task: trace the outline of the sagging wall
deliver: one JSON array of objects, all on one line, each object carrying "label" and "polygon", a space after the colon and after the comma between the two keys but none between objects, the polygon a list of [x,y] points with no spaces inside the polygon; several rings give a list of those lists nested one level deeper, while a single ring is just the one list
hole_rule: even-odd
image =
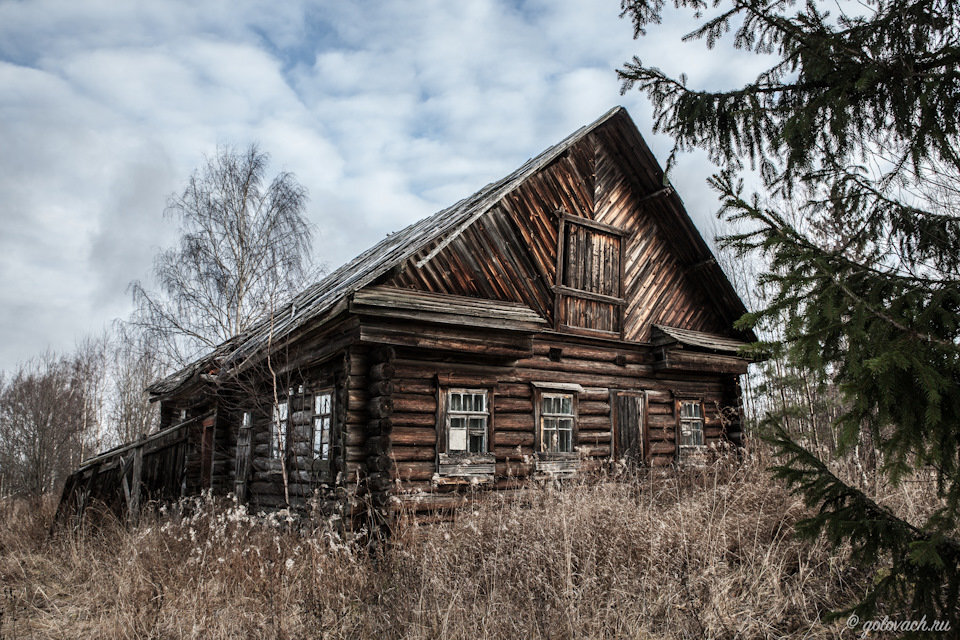
[{"label": "sagging wall", "polygon": [[[452,388],[487,388],[491,390],[492,451],[496,461],[493,481],[485,485],[501,489],[517,487],[537,473],[535,383],[579,384],[577,450],[581,457],[578,469],[583,472],[602,466],[619,453],[614,448],[617,394],[644,392],[644,463],[654,466],[667,466],[677,461],[678,405],[684,399],[699,399],[704,413],[703,435],[707,446],[724,440],[739,444],[741,437],[735,376],[655,371],[652,349],[641,344],[634,347],[575,344],[559,338],[535,338],[532,355],[506,365],[429,352],[399,348],[389,350],[389,360],[376,363],[376,386],[382,393],[370,407],[378,414],[368,424],[375,424],[377,436],[390,435],[379,451],[369,450],[370,471],[379,477],[379,488],[428,509],[446,504],[437,494],[453,493],[463,484],[447,482],[437,476],[438,423],[443,391]],[[431,493],[435,496],[427,500],[417,493]],[[391,464],[383,464],[385,455]]]}]

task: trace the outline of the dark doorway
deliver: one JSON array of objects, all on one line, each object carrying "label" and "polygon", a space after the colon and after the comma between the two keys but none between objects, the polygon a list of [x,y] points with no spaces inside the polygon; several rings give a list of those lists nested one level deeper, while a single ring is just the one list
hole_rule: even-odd
[{"label": "dark doorway", "polygon": [[617,421],[615,455],[616,457],[630,460],[636,463],[641,463],[644,458],[644,397],[642,393],[620,392],[617,396]]}]

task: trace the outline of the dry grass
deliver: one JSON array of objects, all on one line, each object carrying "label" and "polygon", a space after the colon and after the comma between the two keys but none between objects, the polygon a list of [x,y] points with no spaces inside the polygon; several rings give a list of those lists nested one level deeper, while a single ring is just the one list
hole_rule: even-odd
[{"label": "dry grass", "polygon": [[806,512],[801,503],[770,482],[757,459],[741,464],[723,463],[679,475],[630,477],[550,487],[510,502],[498,495],[487,496],[449,523],[427,526],[406,523],[387,549],[375,555],[325,526],[299,530],[280,516],[253,518],[234,505],[201,500],[183,511],[149,516],[132,530],[108,523],[94,531],[47,534],[53,504],[6,503],[0,509],[0,577],[4,586],[0,638],[233,638],[368,637],[443,638],[828,638],[844,636],[842,624],[821,622],[822,612],[857,597],[867,577],[819,544],[795,540],[791,525]]}]

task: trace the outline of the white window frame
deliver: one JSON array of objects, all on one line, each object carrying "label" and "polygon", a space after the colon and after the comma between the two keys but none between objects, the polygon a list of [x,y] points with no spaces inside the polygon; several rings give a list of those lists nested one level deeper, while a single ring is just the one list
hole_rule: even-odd
[{"label": "white window frame", "polygon": [[[445,389],[446,414],[444,439],[445,453],[449,455],[482,455],[490,453],[490,394],[488,389],[458,388]],[[482,397],[483,406],[482,410],[472,409],[468,410],[462,409],[453,409],[455,395],[464,396],[468,395]],[[453,419],[464,419],[464,427],[458,428],[464,431],[464,448],[455,448],[451,446],[453,429],[452,424]],[[481,436],[481,446],[479,451],[471,451],[471,440],[473,436]],[[472,420],[482,420],[482,427],[470,426]]]},{"label": "white window frame", "polygon": [[[332,443],[334,416],[334,390],[330,388],[322,388],[313,392],[312,407],[312,420],[311,443],[312,453],[315,460],[329,461],[332,454]],[[323,398],[327,399],[325,412],[321,411],[321,406],[317,403]]]},{"label": "white window frame", "polygon": [[[571,392],[553,391],[543,391],[540,398],[539,431],[540,453],[553,454],[573,454],[576,450],[576,442],[577,403],[575,394]],[[555,421],[555,426],[549,430],[556,433],[556,450],[552,449],[546,436],[547,430],[546,425],[547,421]],[[553,412],[547,410],[547,400],[553,401],[560,400],[561,411]],[[561,447],[561,431],[569,433],[569,446],[565,449]],[[570,407],[569,412],[562,412],[562,403],[564,399],[568,399]],[[569,421],[569,427],[560,428],[560,421]]]},{"label": "white window frame", "polygon": [[286,438],[289,421],[289,395],[273,406],[273,414],[269,424],[269,459],[280,459],[282,453],[280,439],[280,428],[284,427],[284,449],[286,446]]},{"label": "white window frame", "polygon": [[[678,454],[681,461],[685,460],[690,455],[706,451],[705,426],[705,418],[702,400],[695,398],[680,398],[677,402],[677,444]],[[689,412],[685,411],[688,407],[693,409]],[[687,439],[692,438],[692,443]]]}]

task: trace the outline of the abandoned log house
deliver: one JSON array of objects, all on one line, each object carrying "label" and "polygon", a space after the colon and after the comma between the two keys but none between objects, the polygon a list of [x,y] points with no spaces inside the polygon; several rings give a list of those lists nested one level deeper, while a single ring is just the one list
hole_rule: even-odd
[{"label": "abandoned log house", "polygon": [[746,310],[626,111],[617,107],[504,177],[456,204],[395,233],[295,297],[275,315],[148,389],[161,408],[160,431],[87,460],[68,480],[62,504],[81,506],[96,498],[120,510],[135,509],[146,500],[174,499],[206,490],[233,494],[256,510],[303,505],[310,496],[332,509],[363,494],[380,509],[436,509],[458,504],[466,487],[514,488],[531,479],[581,474],[623,457],[653,467],[701,459],[718,442],[741,443],[738,379],[749,363],[737,350],[755,337],[732,326]]}]

